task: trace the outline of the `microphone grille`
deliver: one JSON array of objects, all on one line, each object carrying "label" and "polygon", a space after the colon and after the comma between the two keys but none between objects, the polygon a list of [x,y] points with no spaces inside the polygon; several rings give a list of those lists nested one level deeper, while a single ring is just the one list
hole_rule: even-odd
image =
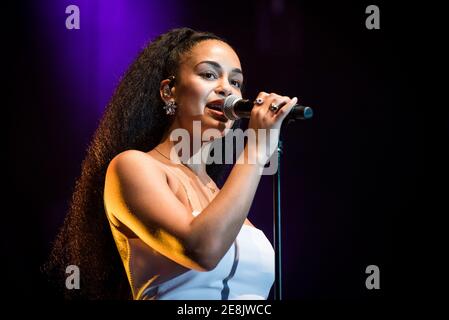
[{"label": "microphone grille", "polygon": [[224,101],[223,108],[223,112],[226,117],[227,118],[231,120],[236,120],[240,118],[235,114],[234,110],[234,106],[236,102],[242,99],[241,97],[235,95],[231,95],[227,97],[226,97]]}]

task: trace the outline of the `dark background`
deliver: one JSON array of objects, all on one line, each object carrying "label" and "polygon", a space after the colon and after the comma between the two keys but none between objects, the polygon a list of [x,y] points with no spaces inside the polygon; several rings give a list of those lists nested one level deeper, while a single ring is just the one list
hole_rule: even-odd
[{"label": "dark background", "polygon": [[[246,83],[246,96],[253,99],[259,91],[275,92],[291,96],[298,96],[303,104],[311,106],[315,112],[313,119],[293,124],[285,130],[285,153],[283,161],[282,205],[283,212],[284,298],[289,299],[373,299],[390,297],[402,291],[401,266],[399,262],[402,226],[397,223],[409,215],[417,195],[416,170],[417,120],[414,58],[416,54],[415,40],[420,31],[405,21],[417,14],[418,9],[400,4],[394,6],[381,2],[361,2],[235,1],[222,2],[178,2],[176,17],[169,23],[170,27],[187,26],[216,33],[229,41],[240,55]],[[81,92],[66,80],[71,78],[70,68],[55,62],[60,44],[51,42],[45,33],[50,29],[40,28],[48,19],[33,3],[22,2],[9,10],[13,19],[8,20],[8,40],[11,56],[6,67],[13,71],[6,88],[11,97],[7,109],[6,169],[4,173],[7,203],[12,204],[4,208],[2,252],[5,283],[12,298],[30,291],[37,299],[50,297],[42,283],[39,268],[49,252],[50,244],[63,220],[86,147],[102,113],[83,117],[81,102],[89,100],[89,90],[82,99],[76,94]],[[272,239],[272,176],[264,176],[248,217]],[[372,264],[379,266],[381,274],[381,290],[365,289],[365,268]],[[380,7],[380,30],[367,30],[365,26],[365,9],[370,3]]]}]

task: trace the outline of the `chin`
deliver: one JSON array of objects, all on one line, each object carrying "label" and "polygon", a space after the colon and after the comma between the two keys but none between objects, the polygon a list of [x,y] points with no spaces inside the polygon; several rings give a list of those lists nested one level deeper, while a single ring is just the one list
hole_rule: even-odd
[{"label": "chin", "polygon": [[209,141],[212,141],[216,139],[220,139],[224,137],[225,133],[225,130],[230,128],[231,126],[232,128],[232,123],[229,121],[225,123],[214,119],[211,119],[211,121],[207,121],[209,122],[203,126],[204,131],[203,132],[207,130],[213,130],[212,135],[207,134],[209,135],[208,136]]},{"label": "chin", "polygon": [[205,124],[205,127],[212,129],[216,129],[222,131],[230,127],[231,121],[229,120],[226,122],[221,121],[213,118],[212,117],[208,119],[207,124]]}]

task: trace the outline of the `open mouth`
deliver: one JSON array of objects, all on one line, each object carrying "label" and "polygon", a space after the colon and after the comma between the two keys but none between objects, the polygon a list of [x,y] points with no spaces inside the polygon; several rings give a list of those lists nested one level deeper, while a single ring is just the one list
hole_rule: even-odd
[{"label": "open mouth", "polygon": [[222,111],[222,104],[216,103],[209,103],[211,104],[207,104],[206,107],[207,107],[214,110],[221,111]]},{"label": "open mouth", "polygon": [[210,115],[215,119],[222,122],[227,122],[228,120],[224,115],[224,114],[222,111],[222,104],[213,102],[206,105],[206,106],[208,109]]}]

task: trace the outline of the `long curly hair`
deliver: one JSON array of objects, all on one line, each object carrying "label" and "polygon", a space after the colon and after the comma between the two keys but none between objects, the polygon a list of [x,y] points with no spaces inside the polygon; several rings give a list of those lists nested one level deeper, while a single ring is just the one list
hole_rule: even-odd
[{"label": "long curly hair", "polygon": [[[164,103],[159,95],[160,82],[172,75],[177,75],[180,58],[196,44],[205,40],[213,39],[225,42],[222,38],[207,32],[200,32],[187,28],[178,28],[161,35],[144,48],[123,76],[110,101],[87,149],[87,153],[83,161],[81,174],[76,183],[68,212],[55,240],[48,260],[42,269],[50,287],[56,290],[58,296],[68,299],[132,299],[131,291],[125,271],[111,232],[104,208],[103,197],[106,170],[111,160],[118,154],[126,150],[133,149],[147,152],[159,144],[163,135],[170,125],[170,121],[162,107]],[[77,265],[80,271],[80,289],[65,289],[66,269],[68,265]],[[230,166],[215,164],[207,165],[207,172],[219,185]],[[234,127],[240,124],[235,122]]]}]

